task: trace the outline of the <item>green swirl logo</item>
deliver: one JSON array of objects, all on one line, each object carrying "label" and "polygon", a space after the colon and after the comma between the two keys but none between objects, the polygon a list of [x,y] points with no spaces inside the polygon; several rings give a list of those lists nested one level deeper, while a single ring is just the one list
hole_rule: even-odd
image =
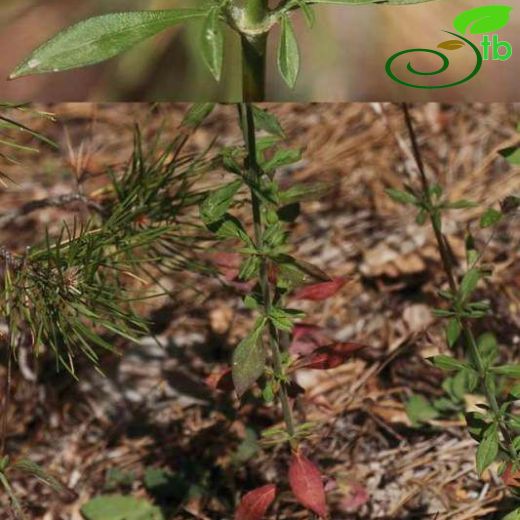
[{"label": "green swirl logo", "polygon": [[[386,62],[385,69],[388,76],[394,81],[404,86],[421,89],[439,89],[453,87],[468,82],[478,74],[482,67],[484,61],[489,59],[505,61],[512,56],[512,45],[508,42],[499,40],[498,35],[494,35],[491,41],[486,33],[494,32],[503,27],[508,23],[511,10],[511,6],[495,6],[483,6],[460,13],[455,19],[453,25],[458,32],[443,31],[457,38],[440,43],[436,48],[448,51],[453,51],[468,46],[472,49],[475,59],[475,65],[472,71],[462,79],[439,85],[423,85],[412,83],[398,77],[394,69],[395,61],[404,56],[417,53],[430,54],[438,57],[441,61],[440,66],[434,71],[421,71],[414,67],[409,60],[406,66],[407,71],[415,76],[426,77],[436,76],[448,70],[450,63],[448,56],[440,50],[424,48],[416,48],[400,51],[392,55]],[[473,34],[485,34],[481,43],[483,52],[470,40],[462,35],[466,33]]]}]

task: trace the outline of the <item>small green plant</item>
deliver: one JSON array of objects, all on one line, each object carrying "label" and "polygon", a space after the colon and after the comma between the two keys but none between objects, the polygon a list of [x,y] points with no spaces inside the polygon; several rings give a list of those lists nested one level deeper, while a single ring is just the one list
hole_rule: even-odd
[{"label": "small green plant", "polygon": [[[212,381],[213,387],[224,388],[229,376],[239,397],[251,391],[267,403],[279,402],[285,426],[270,428],[262,433],[260,444],[264,446],[287,445],[292,453],[287,475],[291,489],[298,502],[322,518],[329,516],[322,477],[318,468],[304,453],[302,442],[316,431],[317,425],[296,421],[292,401],[302,390],[293,379],[294,371],[301,369],[329,369],[340,365],[363,345],[355,343],[336,343],[328,341],[315,342],[305,355],[294,355],[288,346],[303,336],[318,336],[316,328],[301,322],[305,315],[288,304],[290,300],[325,300],[341,289],[346,281],[342,278],[332,279],[318,268],[291,255],[289,241],[291,225],[299,215],[301,202],[324,194],[329,188],[322,184],[298,184],[283,188],[277,177],[277,169],[300,160],[300,151],[280,148],[276,143],[284,134],[275,116],[249,104],[240,104],[238,110],[245,148],[232,147],[222,150],[222,164],[231,176],[230,180],[217,189],[201,203],[200,212],[203,222],[224,246],[231,240],[237,242],[233,259],[227,252],[231,246],[222,247],[220,266],[227,262],[228,271],[234,269],[238,281],[248,283],[249,290],[243,299],[245,307],[258,315],[251,331],[242,339],[233,352],[231,368]],[[235,513],[235,520],[260,519],[276,497],[275,484],[267,484],[244,495]],[[233,207],[244,206],[249,207],[252,224],[252,234],[248,233],[247,218],[242,222],[238,216],[246,217],[244,211],[236,215],[231,212]],[[259,130],[265,131],[263,136],[258,135]]]},{"label": "small green plant", "polygon": [[262,101],[265,96],[265,77],[267,44],[268,36],[275,26],[281,27],[277,53],[278,70],[289,87],[293,88],[297,79],[300,63],[298,44],[291,18],[293,12],[301,10],[309,26],[314,24],[314,6],[324,4],[351,5],[357,6],[375,4],[403,5],[426,2],[431,0],[280,0],[277,6],[271,10],[268,0],[208,0],[205,5],[194,9],[176,9],[114,13],[91,18],[81,22],[61,32],[37,49],[12,72],[11,79],[32,74],[62,71],[93,64],[109,59],[125,51],[134,45],[170,27],[186,22],[199,20],[202,24],[200,48],[204,60],[215,80],[220,82],[224,53],[225,30],[231,30],[239,35],[242,59],[243,101]]},{"label": "small green plant", "polygon": [[[520,385],[513,383],[520,378],[520,364],[500,364],[497,342],[491,333],[485,333],[477,339],[474,332],[474,323],[490,313],[491,307],[489,300],[475,298],[478,285],[492,273],[492,267],[484,262],[484,249],[478,251],[475,238],[470,231],[466,237],[466,268],[460,275],[451,251],[448,239],[442,230],[443,214],[448,211],[476,207],[476,203],[466,200],[450,201],[445,198],[441,186],[430,182],[427,176],[409,109],[405,104],[403,110],[421,183],[421,189],[407,185],[403,191],[394,189],[387,190],[388,195],[397,203],[417,208],[417,222],[421,224],[430,223],[433,230],[449,288],[440,290],[438,294],[447,303],[443,308],[435,309],[434,313],[447,321],[445,330],[447,347],[452,349],[461,342],[465,348],[465,359],[440,354],[430,359],[433,365],[447,372],[455,375],[445,381],[444,388],[452,400],[431,404],[421,396],[414,396],[407,406],[408,412],[415,424],[434,418],[447,404],[454,405],[452,411],[462,411],[461,401],[465,393],[479,391],[485,396],[486,404],[479,405],[480,411],[464,413],[469,433],[479,444],[476,454],[476,468],[479,475],[497,460],[500,464],[499,471],[505,483],[517,493],[520,482],[520,421],[515,411],[515,403],[520,397]],[[480,229],[491,228],[520,207],[520,198],[511,195],[503,201],[501,208],[490,208],[484,211],[479,221]],[[500,153],[512,164],[518,164],[518,148],[504,150]],[[519,509],[511,515],[520,513]]]}]

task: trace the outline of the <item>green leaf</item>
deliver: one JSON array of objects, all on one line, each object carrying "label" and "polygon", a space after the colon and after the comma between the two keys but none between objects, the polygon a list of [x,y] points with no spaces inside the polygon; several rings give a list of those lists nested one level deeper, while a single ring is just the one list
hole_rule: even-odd
[{"label": "green leaf", "polygon": [[400,190],[394,189],[386,189],[385,191],[390,197],[393,201],[403,205],[412,204],[416,204],[418,201],[416,197],[412,194],[408,192]]},{"label": "green leaf", "polygon": [[10,77],[12,79],[27,75],[68,70],[101,62],[122,53],[136,44],[176,24],[205,15],[206,11],[201,9],[169,9],[171,10],[142,11],[108,14],[87,19],[61,32],[38,48],[23,62],[17,67]]},{"label": "green leaf", "polygon": [[219,220],[225,215],[231,204],[234,197],[242,185],[243,181],[238,179],[221,187],[215,191],[211,192],[209,196],[203,201],[200,207],[200,212],[202,220],[207,224],[210,224]]},{"label": "green leaf", "polygon": [[495,336],[491,333],[485,333],[478,337],[477,343],[478,349],[482,358],[485,367],[488,367],[494,362],[498,355],[498,347],[497,342]]},{"label": "green leaf", "polygon": [[31,475],[49,487],[54,491],[62,495],[75,496],[74,492],[73,492],[66,487],[56,478],[39,465],[27,459],[21,459],[11,466],[22,472]]},{"label": "green leaf", "polygon": [[520,508],[518,508],[514,510],[505,515],[501,520],[520,520]]},{"label": "green leaf", "polygon": [[444,204],[444,207],[448,209],[464,209],[477,207],[479,205],[476,202],[464,199],[459,200],[451,202]]},{"label": "green leaf", "polygon": [[226,213],[222,219],[207,225],[208,229],[214,233],[220,238],[235,238],[240,240],[249,245],[252,244],[251,240],[241,223],[236,217]]},{"label": "green leaf", "polygon": [[278,52],[278,58],[277,62],[279,71],[287,85],[292,89],[295,85],[299,70],[300,62],[298,45],[291,20],[287,15],[283,15],[280,20],[281,31]]},{"label": "green leaf", "polygon": [[446,331],[447,342],[450,348],[454,346],[461,333],[461,326],[459,322],[456,318],[451,318],[448,323]]},{"label": "green leaf", "polygon": [[280,193],[280,202],[284,204],[289,204],[298,202],[311,201],[317,200],[325,196],[331,192],[332,186],[327,183],[318,182],[316,183],[295,184],[290,188]]},{"label": "green leaf", "polygon": [[428,216],[427,210],[421,209],[417,215],[415,221],[416,219],[416,223],[421,226],[425,224]]},{"label": "green leaf", "polygon": [[301,319],[305,316],[304,312],[293,309],[273,307],[269,315],[270,320],[277,329],[282,330],[287,332],[291,332],[294,325],[294,321],[297,319]]},{"label": "green leaf", "polygon": [[471,367],[466,363],[458,360],[449,356],[443,355],[438,355],[431,358],[430,359],[434,366],[441,369],[449,371],[452,370],[470,369]]},{"label": "green leaf", "polygon": [[86,520],[165,520],[159,508],[154,506],[147,501],[130,497],[118,495],[103,495],[95,498],[86,503],[81,509],[82,514]]},{"label": "green leaf", "polygon": [[182,126],[197,127],[211,114],[215,107],[215,103],[206,102],[202,103],[196,103],[191,106],[185,115],[182,122]]},{"label": "green leaf", "polygon": [[520,165],[520,147],[509,147],[499,151],[499,154],[507,160],[510,164],[515,165]]},{"label": "green leaf", "polygon": [[252,255],[247,257],[240,267],[239,276],[240,279],[246,281],[251,279],[257,276],[259,272],[260,268],[261,262],[260,258],[256,255]]},{"label": "green leaf", "polygon": [[492,208],[488,208],[485,212],[481,217],[480,222],[480,227],[485,228],[490,227],[496,224],[501,220],[503,216],[501,212]]},{"label": "green leaf", "polygon": [[481,34],[495,32],[504,27],[509,21],[510,13],[513,7],[496,5],[478,7],[462,12],[455,18],[453,23],[456,30],[462,34],[466,34],[469,30],[469,34]]},{"label": "green leaf", "polygon": [[520,364],[516,364],[514,365],[504,365],[492,367],[490,369],[493,373],[510,377],[516,378],[520,378]]},{"label": "green leaf", "polygon": [[472,293],[476,288],[481,276],[480,270],[473,268],[466,272],[461,282],[459,290],[459,294],[461,301],[465,301]]},{"label": "green leaf", "polygon": [[305,18],[307,24],[309,28],[311,28],[315,25],[316,17],[314,11],[310,5],[304,0],[296,0],[297,4],[301,8]]},{"label": "green leaf", "polygon": [[301,150],[297,149],[280,149],[275,152],[272,158],[265,162],[262,166],[263,170],[268,173],[280,167],[292,164],[297,162],[301,160]]},{"label": "green leaf", "polygon": [[285,136],[284,132],[277,118],[272,113],[257,106],[253,105],[252,107],[254,120],[256,128],[283,139]]},{"label": "green leaf", "polygon": [[202,34],[201,48],[203,57],[206,64],[214,77],[216,81],[220,81],[222,68],[224,49],[224,36],[221,23],[219,17],[221,11],[217,8],[211,8],[204,22]]},{"label": "green leaf", "polygon": [[485,432],[482,440],[477,450],[476,459],[477,472],[480,476],[485,469],[489,467],[493,463],[497,456],[499,447],[499,439],[496,425],[491,424]]},{"label": "green leaf", "polygon": [[430,403],[426,398],[420,395],[413,395],[407,402],[405,405],[405,409],[408,416],[414,427],[418,427],[421,423],[425,423],[438,417],[439,413]]},{"label": "green leaf", "polygon": [[235,388],[240,398],[256,381],[264,373],[266,357],[264,348],[261,339],[266,320],[263,318],[258,320],[253,331],[240,342],[233,352],[232,361],[232,376]]}]

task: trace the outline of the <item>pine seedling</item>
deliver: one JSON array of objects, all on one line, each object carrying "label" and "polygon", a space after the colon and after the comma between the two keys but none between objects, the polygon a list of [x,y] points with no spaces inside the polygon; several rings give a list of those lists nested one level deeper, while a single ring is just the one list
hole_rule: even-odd
[{"label": "pine seedling", "polygon": [[230,31],[238,34],[241,50],[242,86],[242,100],[247,101],[262,101],[265,97],[265,82],[267,41],[269,35],[277,25],[280,31],[276,60],[279,73],[290,88],[295,87],[300,67],[300,53],[292,19],[293,14],[298,11],[302,12],[308,25],[312,27],[314,20],[314,8],[324,4],[355,6],[385,4],[397,6],[427,2],[431,0],[280,0],[275,8],[270,8],[268,0],[208,0],[199,8],[184,8],[150,11],[133,11],[103,15],[84,20],[62,31],[31,53],[11,74],[10,79],[35,74],[68,70],[101,62],[122,53],[136,44],[172,27],[196,21],[200,21],[201,31],[199,48],[204,61],[215,80],[221,81],[226,35]]},{"label": "pine seedling", "polygon": [[38,466],[25,459],[12,460],[7,454],[8,413],[12,371],[21,345],[31,345],[36,357],[51,352],[56,360],[57,370],[64,369],[76,379],[75,360],[83,355],[99,370],[103,369],[101,351],[116,351],[117,338],[135,342],[148,331],[148,323],[135,308],[135,304],[151,296],[143,293],[142,287],[155,280],[155,273],[170,273],[174,270],[197,270],[202,267],[193,258],[193,251],[197,251],[197,223],[185,213],[205,196],[205,192],[197,193],[193,185],[207,169],[209,163],[205,153],[194,155],[183,151],[190,134],[189,127],[197,127],[197,115],[189,114],[192,118],[164,150],[158,150],[157,143],[145,152],[140,132],[136,129],[133,155],[123,173],[111,173],[111,182],[96,193],[85,195],[82,190],[68,195],[30,202],[23,208],[0,215],[0,225],[5,226],[15,221],[20,216],[50,206],[64,206],[72,202],[83,204],[88,211],[88,217],[63,224],[56,236],[46,232],[43,240],[27,248],[22,255],[13,253],[0,246],[0,322],[3,329],[0,339],[0,345],[6,357],[7,376],[2,415],[0,458],[0,480],[17,518],[25,518],[22,507],[10,483],[14,475],[22,473],[32,475],[64,494],[71,493],[55,479]]},{"label": "pine seedling", "polygon": [[[480,411],[465,413],[468,432],[478,443],[476,454],[476,470],[480,475],[495,462],[499,463],[499,471],[505,483],[516,493],[520,487],[520,422],[514,407],[520,395],[517,382],[520,377],[520,364],[500,364],[497,342],[489,331],[477,338],[474,332],[476,321],[481,320],[491,312],[491,305],[488,300],[475,298],[477,288],[491,273],[493,267],[483,262],[483,251],[478,250],[474,236],[469,231],[466,237],[465,271],[459,276],[449,243],[442,226],[444,212],[475,207],[477,203],[467,200],[450,201],[445,198],[441,185],[430,183],[426,172],[409,109],[405,103],[403,111],[421,184],[420,189],[407,186],[405,190],[389,189],[386,193],[397,203],[417,208],[417,222],[422,225],[428,222],[432,227],[449,289],[439,291],[439,295],[446,303],[445,307],[433,310],[435,315],[446,320],[445,335],[448,349],[453,349],[458,342],[464,345],[465,358],[461,359],[447,355],[438,355],[431,358],[432,365],[453,375],[462,393],[480,392],[485,398],[485,404],[479,405]],[[518,196],[509,196],[499,208],[490,208],[484,211],[479,220],[480,229],[492,228],[519,208]],[[512,164],[516,164],[516,148],[501,151],[502,155]],[[520,508],[509,514],[507,518],[517,518]],[[423,414],[429,405],[425,407],[415,404]]]}]

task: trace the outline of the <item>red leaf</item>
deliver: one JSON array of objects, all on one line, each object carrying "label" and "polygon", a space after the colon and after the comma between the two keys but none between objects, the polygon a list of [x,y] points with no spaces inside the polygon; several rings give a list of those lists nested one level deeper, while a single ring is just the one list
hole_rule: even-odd
[{"label": "red leaf", "polygon": [[346,362],[352,355],[355,352],[366,347],[365,345],[352,342],[340,342],[321,347],[317,349],[309,355],[300,358],[294,365],[294,370],[303,368],[312,369],[318,369],[325,370],[335,368]]},{"label": "red leaf", "polygon": [[345,493],[343,498],[340,503],[341,508],[346,511],[351,512],[355,512],[368,502],[370,497],[366,489],[360,484],[356,482],[352,482],[348,484],[347,489],[344,489]]},{"label": "red leaf", "polygon": [[241,261],[242,259],[240,254],[231,252],[216,252],[211,255],[213,262],[222,274],[226,280],[231,282],[236,279],[239,273]]},{"label": "red leaf", "polygon": [[230,391],[234,390],[231,368],[224,368],[224,369],[216,371],[212,373],[205,379],[205,383],[213,390]]},{"label": "red leaf", "polygon": [[502,479],[504,483],[508,486],[515,487],[520,487],[520,470],[513,471],[513,464],[509,463],[506,468],[502,475]]},{"label": "red leaf", "polygon": [[268,484],[250,491],[243,496],[235,514],[234,520],[261,520],[265,514],[267,510],[274,500],[276,495],[276,486],[272,484]]},{"label": "red leaf", "polygon": [[335,278],[329,281],[308,285],[294,291],[293,298],[303,300],[321,301],[327,299],[335,294],[344,286],[347,281],[347,279],[343,277]]},{"label": "red leaf", "polygon": [[294,326],[293,331],[292,341],[289,347],[290,353],[297,355],[308,355],[319,347],[327,345],[330,341],[330,340],[323,331],[321,327],[311,324],[301,322],[303,323],[298,323]]},{"label": "red leaf", "polygon": [[299,502],[305,507],[311,510],[323,518],[327,518],[328,514],[325,492],[321,474],[317,466],[298,451],[293,454],[289,469],[289,483],[293,493]]}]

